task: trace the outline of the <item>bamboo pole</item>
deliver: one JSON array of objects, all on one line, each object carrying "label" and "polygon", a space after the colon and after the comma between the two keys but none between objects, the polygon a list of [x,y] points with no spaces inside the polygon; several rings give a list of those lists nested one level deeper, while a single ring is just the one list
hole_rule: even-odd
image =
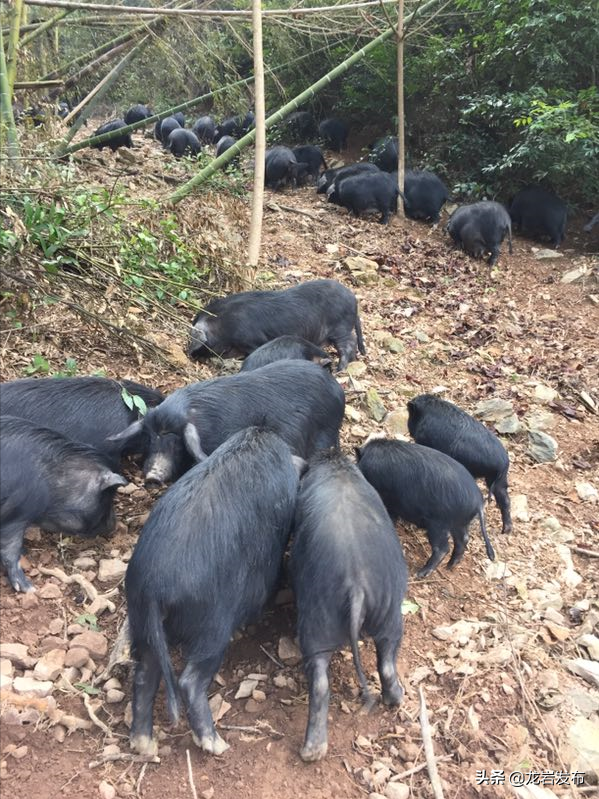
[{"label": "bamboo pole", "polygon": [[[24,47],[44,32],[49,30],[59,23],[60,21],[73,12],[73,10],[66,10],[60,12],[42,23],[36,24],[35,28],[21,39],[20,44],[20,48]],[[31,28],[31,26],[27,26],[27,28]]]},{"label": "bamboo pole", "polygon": [[[356,63],[375,49],[394,34],[394,28],[390,27],[384,32],[321,78],[265,120],[265,126],[267,130],[275,124],[283,120],[286,116],[315,95],[319,91],[347,71]],[[177,203],[185,197],[194,189],[214,174],[254,141],[256,132],[254,129],[240,139],[230,148],[177,190],[169,196],[169,200],[173,203]],[[418,8],[419,15],[436,5],[442,0],[429,0]],[[410,20],[416,12],[414,12],[405,19]]]},{"label": "bamboo pole", "polygon": [[12,101],[12,94],[15,81],[19,46],[20,27],[23,4],[23,0],[13,0],[10,23],[10,32],[8,41],[7,62],[7,76],[8,86],[11,93],[11,103]]},{"label": "bamboo pole", "polygon": [[[3,37],[1,27],[0,30],[0,142],[2,145],[0,148],[0,153],[6,151],[9,166],[13,169],[17,169],[21,166],[19,160],[20,150],[17,132],[12,107],[11,91],[8,83],[7,66],[5,57]],[[6,135],[7,145],[5,150],[4,146],[4,139]]]},{"label": "bamboo pole", "polygon": [[59,157],[63,155],[69,143],[80,128],[89,117],[95,107],[122,72],[126,66],[133,58],[147,43],[151,39],[149,34],[124,56],[121,60],[63,120],[66,125],[80,111],[80,115],[69,130],[65,138],[57,149],[55,155]]},{"label": "bamboo pole", "polygon": [[262,15],[261,0],[252,0],[253,22],[252,21],[253,44],[255,108],[255,141],[254,178],[248,254],[248,262],[251,267],[257,267],[259,258],[263,216],[266,137],[265,118],[264,66],[263,59],[262,26]]},{"label": "bamboo pole", "polygon": [[[146,119],[117,130],[100,135],[87,138],[66,149],[62,155],[67,155],[95,144],[108,141],[116,136],[133,132],[138,129],[144,128],[160,119],[163,119],[180,111],[185,111],[200,104],[210,98],[238,86],[247,85],[255,79],[251,75],[250,77],[233,82],[224,87],[219,88],[198,97],[175,106],[158,113]],[[314,53],[310,51],[278,67],[272,69],[271,72],[281,71],[307,58],[312,57]],[[329,49],[328,45],[321,49]],[[345,42],[350,40],[341,40]]]},{"label": "bamboo pole", "polygon": [[14,90],[34,90],[51,87],[58,87],[63,86],[64,82],[61,80],[53,80],[49,81],[17,81],[14,85]]},{"label": "bamboo pole", "polygon": [[[125,13],[139,15],[181,16],[222,18],[229,17],[251,18],[251,11],[243,10],[200,9],[196,8],[186,10],[118,5],[83,2],[76,2],[72,0],[23,0],[26,4],[35,6],[64,8],[113,13]],[[395,4],[397,0],[367,0],[363,2],[352,2],[338,5],[326,6],[269,9],[263,10],[263,17],[273,16],[294,17],[311,14],[334,13],[339,11],[358,10],[383,4]]]},{"label": "bamboo pole", "polygon": [[133,42],[128,41],[120,44],[111,50],[98,57],[97,59],[86,65],[76,73],[70,76],[62,82],[62,88],[58,90],[53,90],[49,95],[49,99],[55,99],[58,95],[79,83],[82,78],[89,73],[97,69],[100,65],[113,59],[120,53],[132,46]]},{"label": "bamboo pole", "polygon": [[[404,113],[405,109],[404,98],[404,0],[398,0],[397,45],[397,98],[398,154],[398,186],[401,199],[404,195],[405,165],[405,124]],[[405,219],[405,212],[404,203],[398,198],[398,216]]]}]

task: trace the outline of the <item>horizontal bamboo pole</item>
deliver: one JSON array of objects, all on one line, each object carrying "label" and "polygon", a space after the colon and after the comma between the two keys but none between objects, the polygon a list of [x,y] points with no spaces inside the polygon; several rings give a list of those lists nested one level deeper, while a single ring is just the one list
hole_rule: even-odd
[{"label": "horizontal bamboo pole", "polygon": [[62,86],[65,81],[59,80],[52,80],[48,81],[19,81],[15,82],[14,87],[15,90],[35,90],[44,88]]},{"label": "horizontal bamboo pole", "polygon": [[[221,18],[230,17],[251,18],[251,11],[241,10],[197,9],[174,9],[128,6],[121,6],[109,4],[78,2],[74,0],[24,0],[26,5],[34,6],[64,8],[108,12],[112,14],[124,13],[139,15],[180,16]],[[264,17],[273,16],[296,17],[302,15],[332,13],[339,11],[358,10],[383,4],[396,4],[396,0],[365,0],[367,1],[327,6],[280,9],[266,9],[262,12]]]}]

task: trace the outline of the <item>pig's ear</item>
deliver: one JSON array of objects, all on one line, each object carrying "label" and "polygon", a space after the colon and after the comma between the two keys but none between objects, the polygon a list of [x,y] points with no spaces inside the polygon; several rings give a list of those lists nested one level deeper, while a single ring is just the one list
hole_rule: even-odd
[{"label": "pig's ear", "polygon": [[132,438],[137,435],[142,431],[143,427],[143,420],[139,420],[134,422],[125,429],[119,433],[108,437],[107,440],[110,441],[126,441]]},{"label": "pig's ear", "polygon": [[110,488],[127,485],[128,481],[121,475],[110,471],[105,471],[102,475],[100,482],[101,490],[105,490]]},{"label": "pig's ear", "polygon": [[202,449],[199,434],[197,428],[189,421],[184,428],[184,441],[188,451],[197,462],[200,462],[204,460],[208,457]]},{"label": "pig's ear", "polygon": [[330,372],[331,370],[332,372],[332,358],[328,357],[324,358],[325,357],[318,357],[316,360],[317,363],[324,368],[328,368]]},{"label": "pig's ear", "polygon": [[308,463],[302,458],[296,455],[292,455],[292,460],[295,467],[297,471],[299,478],[307,471],[308,467]]}]

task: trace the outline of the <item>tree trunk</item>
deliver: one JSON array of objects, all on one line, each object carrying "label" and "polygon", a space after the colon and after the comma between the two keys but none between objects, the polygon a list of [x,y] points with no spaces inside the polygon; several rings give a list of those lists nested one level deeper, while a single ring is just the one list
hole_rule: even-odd
[{"label": "tree trunk", "polygon": [[405,164],[405,130],[404,105],[404,0],[398,0],[397,45],[397,122],[398,148],[398,185],[400,193],[398,200],[398,215],[401,219],[405,217],[405,212],[404,205],[401,198],[404,192]]},{"label": "tree trunk", "polygon": [[255,129],[256,139],[254,169],[254,180],[248,254],[248,262],[251,267],[257,267],[259,258],[262,228],[265,166],[265,146],[266,142],[265,117],[264,73],[262,35],[262,15],[261,0],[252,0],[253,19],[252,23],[255,95]]},{"label": "tree trunk", "polygon": [[[267,130],[275,124],[281,121],[293,111],[338,77],[346,72],[356,63],[371,52],[395,33],[395,29],[391,27],[381,34],[313,84],[303,92],[265,120],[265,126]],[[214,174],[254,141],[255,137],[255,131],[250,131],[223,154],[214,160],[189,181],[184,184],[168,198],[173,203],[177,203]],[[442,0],[429,0],[420,6],[417,11],[409,15],[404,22],[427,11]]]},{"label": "tree trunk", "polygon": [[7,79],[10,92],[10,99],[12,104],[12,93],[15,81],[19,46],[19,41],[21,18],[22,14],[23,0],[13,0],[13,4],[11,14],[10,31],[8,43],[7,60]]},{"label": "tree trunk", "polygon": [[20,164],[19,160],[20,155],[20,151],[17,132],[12,109],[12,104],[11,91],[8,83],[7,68],[4,50],[3,35],[0,27],[0,140],[1,145],[0,152],[4,151],[4,136],[6,135],[7,146],[6,151],[9,166],[14,169],[20,169]]}]

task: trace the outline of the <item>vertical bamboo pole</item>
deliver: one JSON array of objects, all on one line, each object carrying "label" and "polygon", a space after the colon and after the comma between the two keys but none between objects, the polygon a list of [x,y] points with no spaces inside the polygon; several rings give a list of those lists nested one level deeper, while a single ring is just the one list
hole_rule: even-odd
[{"label": "vertical bamboo pole", "polygon": [[[7,68],[5,57],[2,30],[0,26],[0,153],[6,152],[9,164],[13,169],[19,168],[20,164],[18,160],[20,152],[17,133],[12,108],[12,94],[8,83]],[[4,142],[6,138],[6,149]]]},{"label": "vertical bamboo pole", "polygon": [[23,0],[13,0],[10,22],[10,30],[8,43],[7,60],[7,76],[8,84],[11,94],[11,103],[12,101],[12,93],[16,75],[16,71],[19,43],[19,36],[23,5]]},{"label": "vertical bamboo pole", "polygon": [[261,0],[252,0],[252,20],[255,96],[255,125],[256,129],[254,175],[248,256],[248,262],[250,266],[256,268],[258,264],[262,230],[265,166],[265,145],[266,139],[265,116],[264,76],[262,33],[262,15]]},{"label": "vertical bamboo pole", "polygon": [[397,46],[397,88],[398,164],[398,185],[400,193],[400,198],[398,198],[398,214],[400,218],[405,218],[405,213],[404,206],[401,200],[404,190],[405,166],[405,130],[404,107],[404,0],[398,0]]}]

